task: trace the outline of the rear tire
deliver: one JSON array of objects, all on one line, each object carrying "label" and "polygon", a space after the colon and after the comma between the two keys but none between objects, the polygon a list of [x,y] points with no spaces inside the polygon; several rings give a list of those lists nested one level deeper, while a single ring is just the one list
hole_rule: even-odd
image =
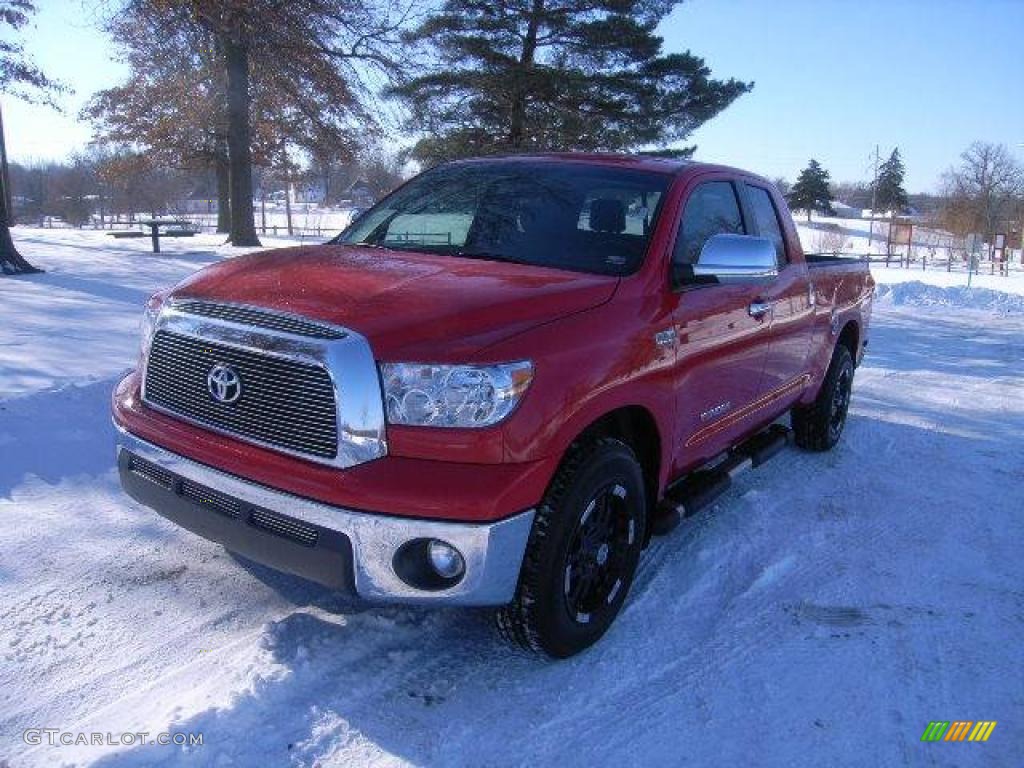
[{"label": "rear tire", "polygon": [[585,649],[602,637],[616,617],[631,586],[645,538],[646,502],[642,469],[631,448],[619,441],[606,437],[572,445],[536,513],[513,602],[498,611],[497,627],[509,641],[556,658],[567,658]]},{"label": "rear tire", "polygon": [[846,421],[852,387],[854,368],[852,355],[845,345],[840,344],[836,348],[817,398],[811,405],[794,407],[790,416],[796,444],[803,449],[820,452],[832,449],[840,438]]}]

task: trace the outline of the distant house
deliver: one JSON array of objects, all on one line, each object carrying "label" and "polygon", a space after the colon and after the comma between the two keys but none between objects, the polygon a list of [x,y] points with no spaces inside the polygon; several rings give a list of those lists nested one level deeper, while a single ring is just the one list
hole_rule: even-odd
[{"label": "distant house", "polygon": [[193,184],[187,197],[178,201],[175,206],[178,212],[185,214],[194,214],[198,215],[209,214],[216,214],[218,209],[217,189],[212,177],[204,177]]},{"label": "distant house", "polygon": [[893,210],[872,212],[870,208],[863,210],[862,218],[868,219],[873,218],[877,220],[884,220],[901,219],[919,221],[927,219],[919,210],[911,206],[909,206],[898,212]]},{"label": "distant house", "polygon": [[835,217],[842,219],[859,219],[864,218],[865,211],[862,208],[853,206],[839,201],[832,201],[832,207],[835,212]]},{"label": "distant house", "polygon": [[325,202],[326,196],[326,189],[323,181],[319,180],[293,182],[290,186],[290,196],[291,202],[301,204],[314,204],[321,205]]},{"label": "distant house", "polygon": [[218,212],[218,202],[216,198],[202,196],[192,196],[182,201],[180,205],[182,213],[189,214],[213,214]]}]

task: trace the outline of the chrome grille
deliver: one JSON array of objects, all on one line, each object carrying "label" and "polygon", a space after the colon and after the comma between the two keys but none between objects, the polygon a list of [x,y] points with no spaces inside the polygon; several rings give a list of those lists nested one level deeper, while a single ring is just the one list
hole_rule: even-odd
[{"label": "chrome grille", "polygon": [[[334,388],[330,376],[322,366],[283,358],[161,330],[154,336],[146,368],[144,398],[150,404],[205,426],[290,452],[331,459],[337,455],[338,434]],[[208,390],[207,377],[216,364],[229,365],[241,380],[241,394],[235,402],[226,403],[215,401]]]},{"label": "chrome grille", "polygon": [[174,301],[173,308],[189,314],[208,317],[282,332],[305,337],[329,340],[337,340],[347,337],[345,332],[329,325],[286,314],[279,313],[252,307],[195,300]]}]

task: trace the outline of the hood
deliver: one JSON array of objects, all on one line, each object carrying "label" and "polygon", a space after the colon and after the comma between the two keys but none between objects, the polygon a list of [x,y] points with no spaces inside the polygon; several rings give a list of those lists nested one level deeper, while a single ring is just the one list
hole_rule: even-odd
[{"label": "hood", "polygon": [[501,262],[339,245],[322,245],[274,250],[229,259],[196,272],[173,290],[172,297],[234,302],[283,311],[352,328],[369,339],[379,360],[457,362],[496,342],[540,324],[594,307],[611,298],[619,278]]}]

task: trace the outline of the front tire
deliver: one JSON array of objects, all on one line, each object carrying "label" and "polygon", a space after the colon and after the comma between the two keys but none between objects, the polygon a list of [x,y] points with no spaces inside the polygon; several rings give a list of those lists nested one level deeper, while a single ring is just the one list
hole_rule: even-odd
[{"label": "front tire", "polygon": [[536,513],[513,602],[498,612],[497,625],[505,637],[526,648],[558,658],[570,657],[593,644],[606,632],[622,606],[632,582],[645,538],[646,502],[642,470],[632,450],[621,441],[603,437],[573,445]]},{"label": "front tire", "polygon": [[853,358],[848,348],[840,343],[836,348],[817,397],[811,405],[794,407],[790,416],[796,444],[803,449],[820,452],[832,449],[839,440],[846,422],[852,387],[854,372]]}]

